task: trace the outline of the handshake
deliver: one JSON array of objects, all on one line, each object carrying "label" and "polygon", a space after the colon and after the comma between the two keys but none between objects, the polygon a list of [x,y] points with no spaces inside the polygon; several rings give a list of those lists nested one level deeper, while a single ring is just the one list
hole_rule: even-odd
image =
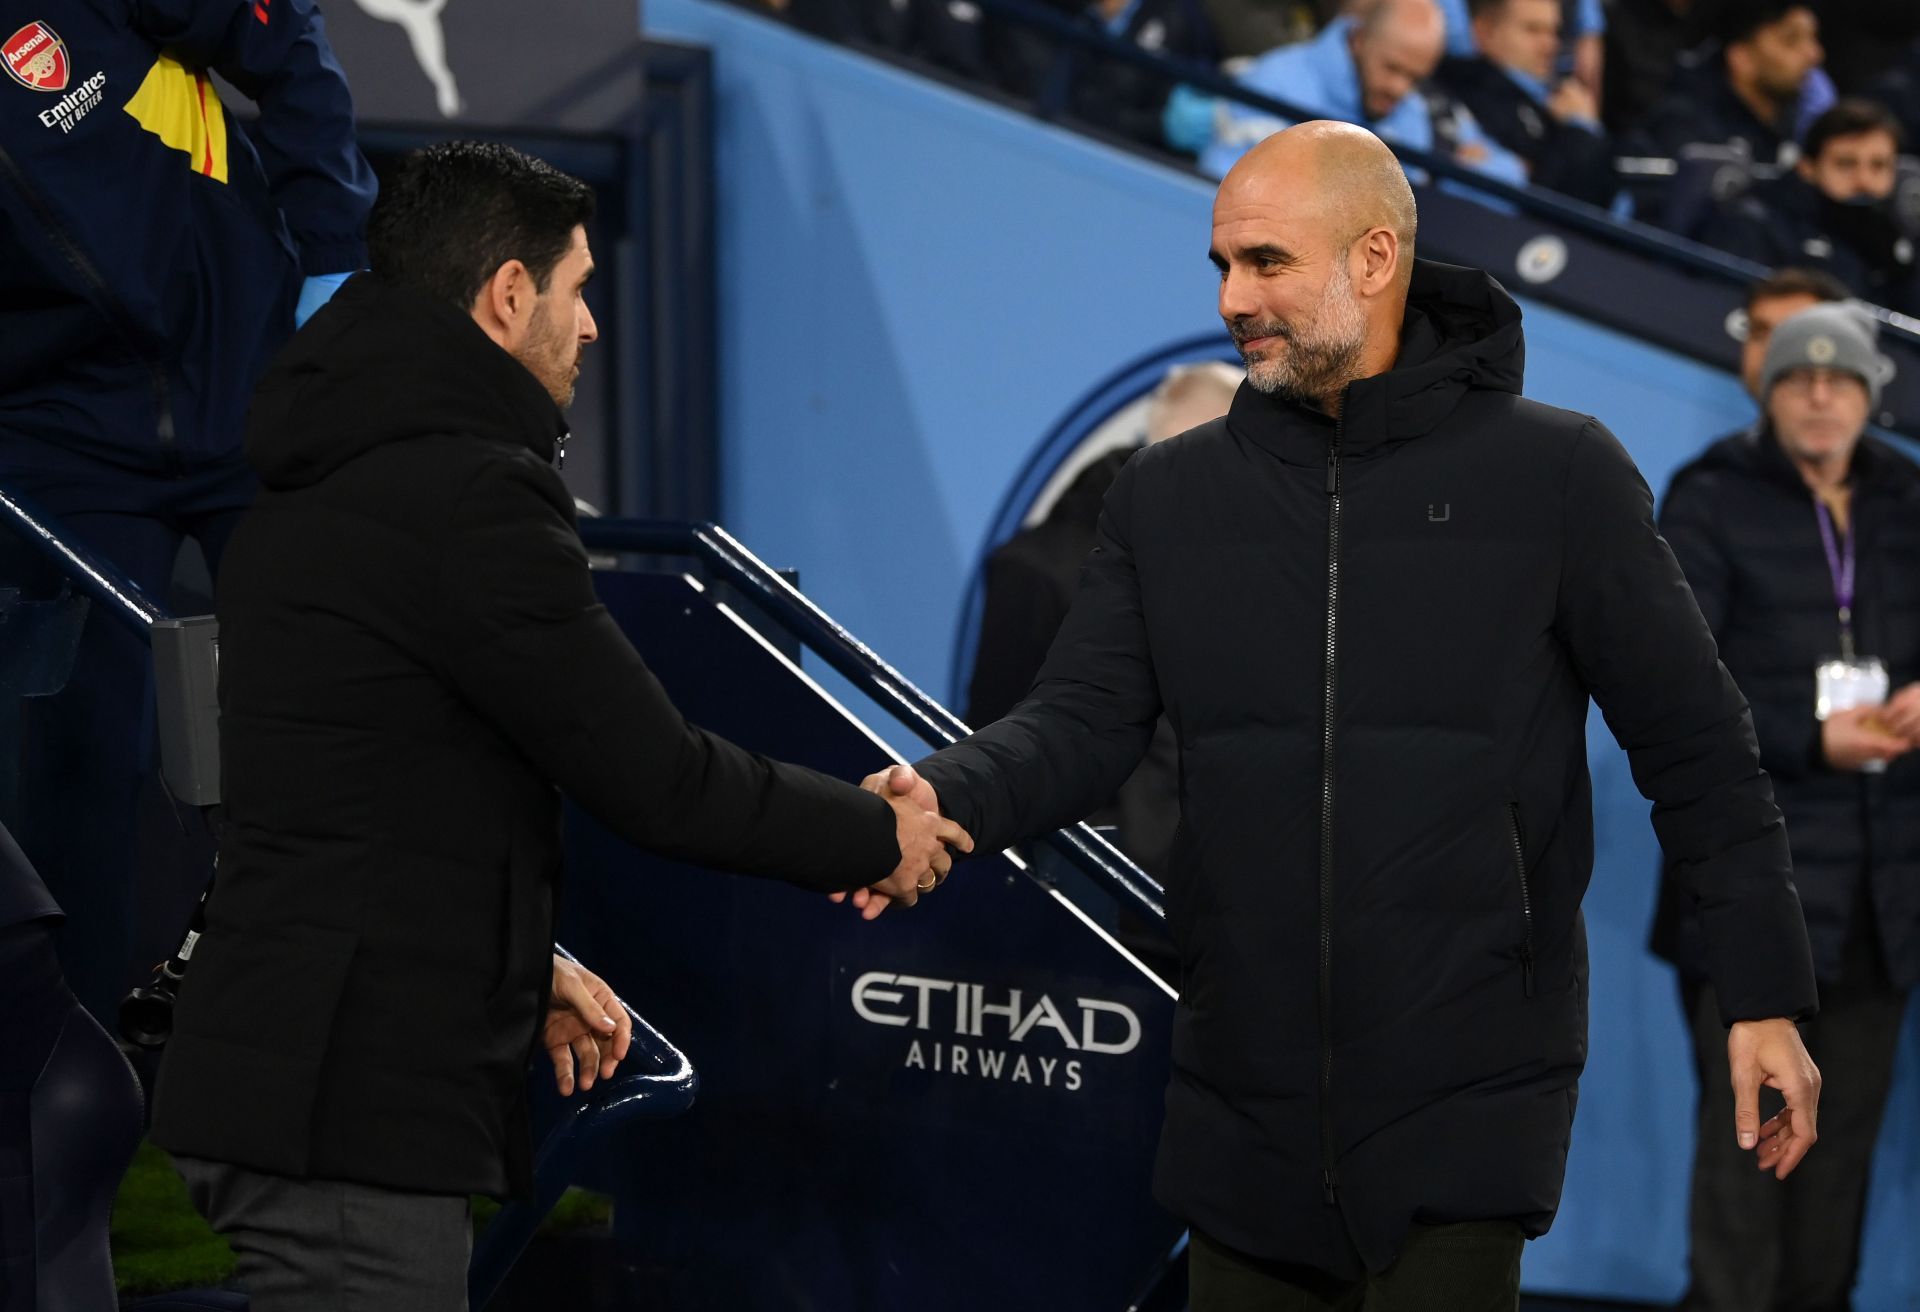
[{"label": "handshake", "polygon": [[[949,847],[968,854],[973,850],[973,839],[963,828],[941,816],[934,788],[908,766],[894,766],[864,778],[861,787],[884,798],[894,810],[901,862],[884,881],[851,893],[852,902],[865,920],[873,920],[895,901],[912,907],[921,895],[936,890],[949,874],[953,860]],[[847,901],[849,893],[831,893],[833,902]]]}]

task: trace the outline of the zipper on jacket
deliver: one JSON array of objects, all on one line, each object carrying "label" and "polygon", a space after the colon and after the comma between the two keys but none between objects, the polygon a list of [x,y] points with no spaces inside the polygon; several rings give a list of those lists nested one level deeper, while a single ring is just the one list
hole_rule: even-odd
[{"label": "zipper on jacket", "polygon": [[1334,722],[1336,704],[1337,640],[1341,514],[1339,459],[1344,420],[1340,420],[1328,450],[1327,490],[1329,497],[1327,633],[1324,676],[1322,777],[1321,782],[1321,851],[1320,855],[1318,1015],[1321,1045],[1320,1104],[1324,1202],[1337,1207],[1338,1193],[1335,1141],[1331,1109],[1333,1053],[1331,1038],[1331,906],[1333,898]]},{"label": "zipper on jacket", "polygon": [[1535,972],[1533,915],[1517,802],[1508,802],[1509,827],[1519,885],[1523,918],[1523,938],[1520,950],[1524,995],[1530,998],[1535,995]]},{"label": "zipper on jacket", "polygon": [[178,472],[178,460],[168,378],[162,361],[139,348],[140,336],[132,318],[88,256],[68,234],[4,147],[0,147],[0,168],[78,274],[94,293],[97,305],[128,344],[147,364],[156,406],[156,437],[169,473]]}]

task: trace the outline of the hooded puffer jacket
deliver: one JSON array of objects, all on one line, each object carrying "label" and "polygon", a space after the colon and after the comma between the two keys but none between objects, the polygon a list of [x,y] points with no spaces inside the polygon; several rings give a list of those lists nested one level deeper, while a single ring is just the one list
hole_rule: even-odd
[{"label": "hooded puffer jacket", "polygon": [[900,859],[890,807],[854,786],[749,753],[685,722],[596,596],[569,497],[551,462],[565,429],[562,413],[536,378],[460,311],[363,274],[353,278],[279,357],[255,399],[247,448],[265,489],[236,532],[219,582],[221,745],[225,815],[219,877],[180,1000],[155,1103],[153,1138],[168,1150],[274,1173],[436,1193],[524,1191],[531,1183],[525,1075],[546,1006],[561,861],[561,790],[630,842],[674,857],[829,890],[881,881]]},{"label": "hooded puffer jacket", "polygon": [[1084,815],[1126,777],[1164,708],[1179,739],[1181,813],[1167,905],[1183,973],[1156,1186],[1162,1203],[1216,1239],[1251,1254],[1349,1275],[1390,1264],[1411,1223],[1510,1218],[1541,1234],[1557,1209],[1586,1042],[1587,963],[1580,904],[1591,873],[1594,840],[1585,730],[1590,697],[1628,753],[1660,838],[1699,908],[1715,982],[1728,1019],[1804,1016],[1815,1006],[1814,980],[1782,828],[1743,700],[1652,517],[1652,497],[1624,450],[1597,420],[1523,400],[1519,307],[1484,273],[1417,262],[1396,365],[1349,387],[1340,420],[1243,386],[1228,416],[1138,454],[1118,475],[1068,618],[1031,695],[1004,719],[920,764],[945,809],[987,850]]}]

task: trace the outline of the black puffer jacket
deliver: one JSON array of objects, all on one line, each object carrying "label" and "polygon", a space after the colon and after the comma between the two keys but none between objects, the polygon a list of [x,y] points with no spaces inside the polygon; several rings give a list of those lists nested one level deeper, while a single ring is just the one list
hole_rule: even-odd
[{"label": "black puffer jacket", "polygon": [[1395,369],[1350,387],[1341,422],[1243,387],[1227,417],[1140,453],[1119,473],[1071,611],[1032,695],[1004,719],[920,765],[944,806],[987,850],[1086,814],[1133,768],[1163,707],[1180,742],[1182,819],[1172,861],[1169,912],[1183,973],[1156,1193],[1169,1208],[1218,1240],[1253,1254],[1349,1274],[1390,1264],[1410,1223],[1514,1217],[1537,1235],[1556,1211],[1585,1046],[1587,969],[1580,907],[1594,855],[1585,730],[1589,694],[1599,701],[1654,805],[1654,824],[1703,906],[1720,994],[1730,1018],[1800,1016],[1815,1005],[1813,980],[1784,837],[1744,706],[1652,517],[1652,498],[1623,449],[1597,421],[1522,399],[1519,308],[1484,273],[1419,262]]},{"label": "black puffer jacket", "polygon": [[438,1193],[523,1191],[530,1181],[524,1074],[546,1003],[560,862],[560,791],[633,843],[678,857],[831,890],[882,880],[899,860],[891,809],[859,788],[749,754],[686,723],[596,597],[568,495],[551,462],[565,422],[540,383],[461,312],[362,275],[355,277],[278,359],[255,399],[247,448],[266,489],[236,531],[219,584],[221,744],[226,814],[219,878],[186,982],[157,1094],[152,1137],[166,1149],[270,1172]]},{"label": "black puffer jacket", "polygon": [[[1868,890],[1887,966],[1901,988],[1920,982],[1920,757],[1896,759],[1884,775],[1836,771],[1824,765],[1815,713],[1814,667],[1839,651],[1836,601],[1811,493],[1765,427],[1721,439],[1674,476],[1660,520],[1720,646],[1723,660],[1750,701],[1763,761],[1787,820],[1795,872],[1819,976],[1837,981],[1848,928]],[[1894,690],[1920,678],[1920,468],[1886,444],[1867,436],[1856,450],[1851,518],[1857,535],[1857,650],[1885,661]],[[1653,946],[1693,977],[1706,973],[1699,921],[1690,914],[1678,874],[1667,871]]]}]

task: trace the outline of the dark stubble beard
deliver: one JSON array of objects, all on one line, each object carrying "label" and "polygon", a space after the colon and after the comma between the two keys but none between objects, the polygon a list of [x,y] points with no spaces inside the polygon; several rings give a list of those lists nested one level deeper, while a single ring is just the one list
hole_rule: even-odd
[{"label": "dark stubble beard", "polygon": [[516,358],[540,381],[560,409],[565,410],[571,406],[575,393],[574,370],[580,359],[579,343],[543,310],[536,314],[533,327]]},{"label": "dark stubble beard", "polygon": [[1276,336],[1286,344],[1278,353],[1262,358],[1241,352],[1248,369],[1248,382],[1263,393],[1324,408],[1360,375],[1366,340],[1366,320],[1355,298],[1346,262],[1338,261],[1308,322],[1298,328],[1290,328],[1282,321],[1237,325],[1230,329],[1237,345],[1264,336]]}]

